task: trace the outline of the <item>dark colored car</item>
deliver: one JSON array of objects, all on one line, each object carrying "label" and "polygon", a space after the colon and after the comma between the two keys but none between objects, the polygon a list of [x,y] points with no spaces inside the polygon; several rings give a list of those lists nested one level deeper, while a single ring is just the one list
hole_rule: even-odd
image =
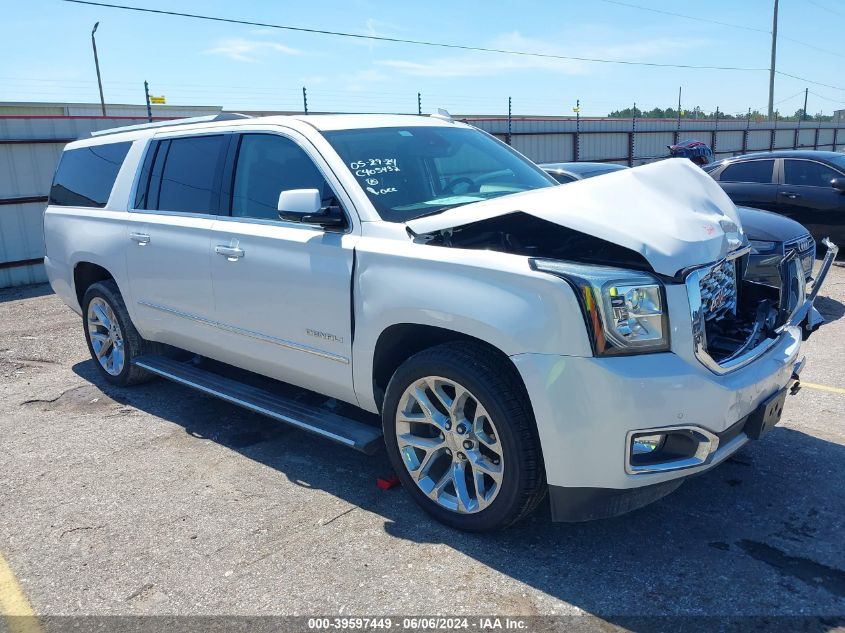
[{"label": "dark colored car", "polygon": [[[811,277],[816,247],[815,242],[806,229],[797,222],[776,214],[738,205],[738,215],[752,247],[752,253],[749,259],[747,279],[780,288],[780,275],[778,267],[783,258],[793,250],[797,250],[809,281]],[[547,163],[539,166],[562,184],[628,168],[620,165],[599,163],[580,162],[576,163]]]},{"label": "dark colored car", "polygon": [[735,203],[771,211],[787,216],[805,226],[818,241],[827,236],[836,244],[845,243],[845,154],[825,151],[797,150],[785,150],[772,152],[748,154],[719,161],[704,168],[722,187]]},{"label": "dark colored car", "polygon": [[627,169],[626,166],[610,163],[584,162],[565,162],[561,163],[546,163],[538,165],[560,183],[563,184],[620,170]]}]

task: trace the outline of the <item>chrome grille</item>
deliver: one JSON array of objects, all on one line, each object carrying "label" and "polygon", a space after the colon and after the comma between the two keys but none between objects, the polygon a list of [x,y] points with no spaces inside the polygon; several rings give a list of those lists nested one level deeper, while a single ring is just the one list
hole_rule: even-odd
[{"label": "chrome grille", "polygon": [[724,318],[727,314],[736,314],[737,296],[736,265],[734,260],[726,260],[712,267],[709,272],[701,277],[699,281],[701,300],[701,305],[704,318],[707,322]]}]

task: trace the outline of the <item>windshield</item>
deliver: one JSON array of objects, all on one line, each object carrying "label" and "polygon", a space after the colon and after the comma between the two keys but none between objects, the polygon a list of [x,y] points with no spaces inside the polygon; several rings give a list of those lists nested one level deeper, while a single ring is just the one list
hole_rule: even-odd
[{"label": "windshield", "polygon": [[383,220],[394,222],[403,222],[426,215],[432,215],[453,207],[523,191],[552,186],[557,184],[540,169],[497,140],[477,130],[458,127],[417,126],[404,128],[374,128],[323,132],[326,138],[351,170]]},{"label": "windshield", "polygon": [[841,170],[845,170],[845,154],[839,156],[834,156],[828,159],[830,163],[837,167]]},{"label": "windshield", "polygon": [[589,178],[625,169],[627,167],[616,165],[608,165],[604,166],[598,166],[578,171],[583,178]]}]

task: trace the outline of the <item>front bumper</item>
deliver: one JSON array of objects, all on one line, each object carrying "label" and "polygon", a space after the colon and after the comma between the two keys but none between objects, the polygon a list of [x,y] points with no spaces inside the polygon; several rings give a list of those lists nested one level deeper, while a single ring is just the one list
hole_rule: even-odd
[{"label": "front bumper", "polygon": [[[782,408],[783,398],[772,398],[796,379],[804,359],[799,360],[803,326],[833,258],[827,257],[808,296],[792,313],[790,322],[778,331],[778,335],[753,350],[743,364],[713,372],[696,356],[687,289],[679,284],[666,287],[672,339],[672,352],[614,357],[583,357],[534,354],[519,354],[511,357],[525,384],[535,413],[555,520],[586,520],[623,513],[654,501],[675,489],[686,478],[709,470],[731,456],[759,432],[759,411],[768,411],[773,400]],[[703,439],[693,458],[656,468],[632,468],[632,439],[637,434],[672,429],[691,430]]]},{"label": "front bumper", "polygon": [[[767,398],[790,384],[799,353],[802,333],[798,327],[788,327],[766,353],[739,371],[717,376],[698,363],[671,353],[609,358],[570,357],[536,354],[515,355],[512,359],[527,387],[537,422],[552,502],[555,520],[585,520],[627,512],[673,491],[684,478],[706,471],[722,462],[749,441],[740,424]],[[722,438],[716,450],[697,465],[674,470],[632,473],[626,471],[629,448],[629,434],[634,431],[677,426],[697,427]]]},{"label": "front bumper", "polygon": [[763,400],[788,385],[798,358],[801,340],[800,328],[790,327],[783,332],[771,349],[750,365],[729,374],[715,375],[696,361],[691,362],[672,352],[624,357],[572,357],[536,354],[522,354],[511,357],[527,388],[533,407],[543,451],[548,483],[557,486],[626,489],[660,483],[700,472],[721,462],[748,440],[743,434],[720,446],[705,463],[681,470],[629,474],[625,468],[629,432],[662,427],[696,426],[718,436],[754,411]]}]

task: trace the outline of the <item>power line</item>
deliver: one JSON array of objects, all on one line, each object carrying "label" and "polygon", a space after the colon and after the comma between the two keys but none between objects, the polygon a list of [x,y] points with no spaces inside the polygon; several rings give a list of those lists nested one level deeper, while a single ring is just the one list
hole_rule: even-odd
[{"label": "power line", "polygon": [[784,76],[788,77],[808,83],[829,88],[842,91],[845,91],[845,88],[828,84],[822,83],[807,79],[806,78],[787,73],[779,70],[775,70],[775,73]]},{"label": "power line", "polygon": [[[723,26],[727,27],[741,29],[771,35],[771,31],[769,30],[752,27],[684,14],[652,8],[618,0],[600,0],[607,3],[669,16]],[[845,58],[843,54],[829,49],[823,48],[802,40],[782,35],[778,35],[780,40],[786,40],[832,56],[841,57]]]},{"label": "power line", "polygon": [[796,97],[805,95],[804,94],[804,90],[802,90],[794,94],[789,97],[782,99],[774,103],[774,105],[778,105],[790,100]]},{"label": "power line", "polygon": [[707,18],[677,13],[664,10],[647,7],[617,0],[601,0],[607,3],[651,12],[665,15],[724,26],[734,28],[763,33],[770,34],[769,30],[731,23],[724,22]]},{"label": "power line", "polygon": [[813,0],[806,0],[811,4],[815,6],[831,13],[845,18],[845,14],[839,12],[828,7],[824,6]]},{"label": "power line", "polygon": [[845,58],[845,55],[820,47],[814,45],[797,39],[781,35],[779,35],[779,39],[788,41],[799,44],[817,51],[825,53],[834,56],[841,57]]},{"label": "power line", "polygon": [[756,71],[767,70],[762,68],[723,66],[710,66],[648,62],[560,55],[556,54],[462,45],[458,44],[352,33],[258,22],[236,19],[211,16],[99,2],[88,0],[62,0],[71,3],[147,13],[180,17],[290,31],[356,39],[368,40],[480,52],[504,54],[530,57],[622,65],[690,69],[738,71]]},{"label": "power line", "polygon": [[810,93],[811,94],[817,97],[830,102],[840,104],[845,104],[845,100],[839,100],[830,98],[823,95],[821,95],[813,91],[809,91]]}]

